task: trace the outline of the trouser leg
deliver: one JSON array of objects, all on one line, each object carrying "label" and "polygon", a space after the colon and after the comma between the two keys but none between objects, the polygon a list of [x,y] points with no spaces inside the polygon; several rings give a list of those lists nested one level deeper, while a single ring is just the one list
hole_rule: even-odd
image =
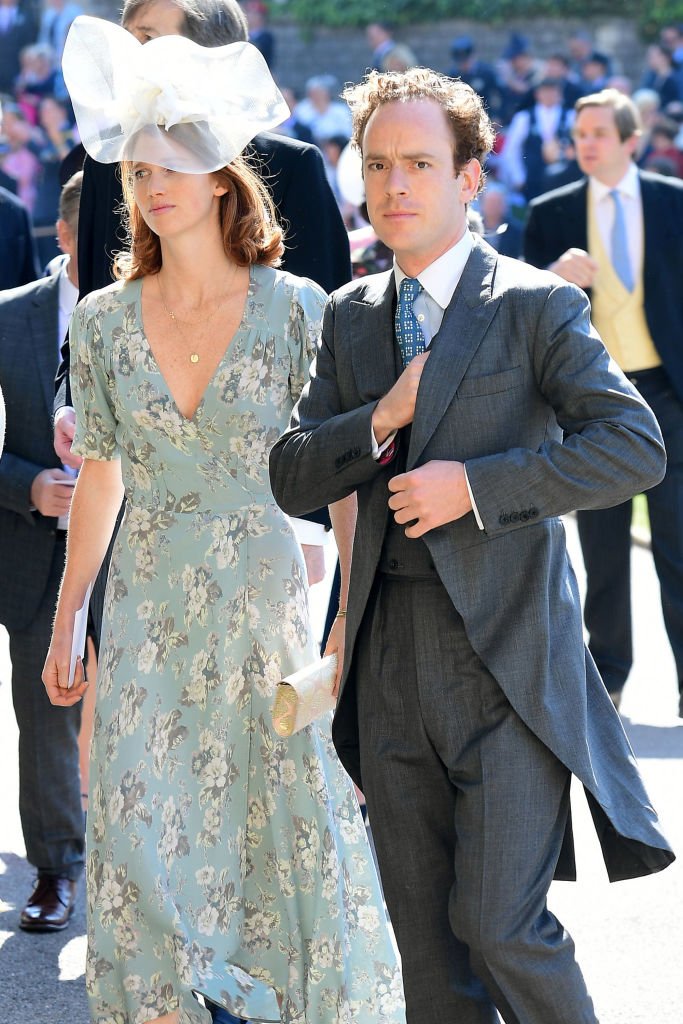
[{"label": "trouser leg", "polygon": [[631,583],[630,563],[632,502],[628,501],[612,508],[577,512],[578,530],[586,573],[586,594],[584,604],[584,621],[589,634],[589,649],[608,690],[613,693],[622,690],[632,666],[632,632],[630,587]]},{"label": "trouser leg", "polygon": [[679,692],[683,693],[683,405],[670,388],[658,389],[649,395],[643,387],[643,393],[656,415],[661,429],[667,452],[667,470],[662,482],[647,492],[653,555],[660,586],[663,617],[676,665]]},{"label": "trouser leg", "polygon": [[401,952],[409,1024],[427,1020],[457,1021],[461,1024],[494,1024],[497,1007],[508,1024],[595,1024],[595,1014],[575,959],[572,941],[545,904],[567,821],[569,773],[523,724],[468,643],[462,623],[440,585],[387,582],[383,578],[359,638],[356,670],[362,773],[387,902]]},{"label": "trouser leg", "polygon": [[64,564],[64,542],[56,543],[50,578],[43,601],[33,621],[25,629],[9,633],[13,700],[19,731],[19,808],[28,861],[41,873],[62,875],[76,881],[82,872],[84,856],[84,818],[81,803],[78,739],[80,720],[80,704],[69,708],[56,707],[49,702],[41,677],[50,639],[57,595]]}]

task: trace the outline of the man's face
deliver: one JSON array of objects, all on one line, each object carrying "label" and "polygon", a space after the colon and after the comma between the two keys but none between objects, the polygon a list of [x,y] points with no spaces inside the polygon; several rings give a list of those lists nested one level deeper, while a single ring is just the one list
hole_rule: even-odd
[{"label": "man's face", "polygon": [[582,67],[582,76],[584,80],[590,83],[597,82],[603,79],[605,75],[605,67],[600,61],[587,60]]},{"label": "man's face", "polygon": [[457,242],[463,235],[466,225],[466,204],[476,195],[480,174],[479,162],[472,159],[457,176],[454,167],[454,142],[447,115],[435,100],[424,99],[408,102],[390,102],[375,109],[368,122],[362,142],[363,169],[370,220],[379,237],[392,249],[401,268],[405,273],[415,276]]},{"label": "man's face", "polygon": [[152,1],[136,9],[126,22],[123,27],[132,34],[143,44],[155,38],[172,35],[184,35],[185,13],[171,0],[150,0]]},{"label": "man's face", "polygon": [[575,121],[573,132],[577,161],[584,174],[592,176],[606,185],[616,185],[627,172],[638,141],[635,135],[624,141],[620,138],[615,119],[614,109],[608,107],[586,107],[579,112]]},{"label": "man's face", "polygon": [[550,108],[561,104],[562,97],[561,90],[557,87],[553,85],[541,85],[535,91],[535,98],[538,105]]}]

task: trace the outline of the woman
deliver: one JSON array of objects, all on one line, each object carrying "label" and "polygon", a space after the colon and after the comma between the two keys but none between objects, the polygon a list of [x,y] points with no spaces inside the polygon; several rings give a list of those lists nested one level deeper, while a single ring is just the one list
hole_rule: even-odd
[{"label": "woman", "polygon": [[[333,752],[327,720],[283,741],[272,733],[270,711],[276,680],[313,660],[302,553],[269,491],[267,457],[307,377],[325,296],[315,285],[275,270],[283,244],[266,191],[236,152],[244,146],[244,113],[235,135],[223,101],[219,119],[193,102],[192,115],[168,128],[168,91],[150,86],[153,68],[173,67],[176,102],[183,107],[181,65],[197,61],[208,81],[222,59],[224,77],[239,90],[254,48],[242,43],[207,51],[178,36],[149,42],[132,81],[144,81],[144,95],[127,96],[117,109],[139,110],[122,151],[132,244],[122,279],[80,303],[71,326],[73,392],[77,409],[76,449],[85,459],[73,498],[67,565],[43,680],[54,703],[71,704],[86,692],[80,664],[71,690],[65,689],[76,610],[103,557],[123,492],[128,506],[114,549],[107,590],[93,742],[88,826],[89,992],[95,1024],[196,1024],[240,1018],[296,1024],[404,1021],[400,980],[355,795]],[[251,80],[245,93],[278,118],[283,109],[264,95],[275,88],[263,66],[258,92]],[[75,101],[82,138],[91,155],[98,150]],[[65,77],[84,57],[66,45]],[[92,19],[87,19],[86,51],[93,52]],[[249,132],[264,127],[250,114]],[[108,45],[119,30],[105,26]],[[99,127],[107,145],[113,132]],[[193,993],[206,997],[208,1013]]]}]

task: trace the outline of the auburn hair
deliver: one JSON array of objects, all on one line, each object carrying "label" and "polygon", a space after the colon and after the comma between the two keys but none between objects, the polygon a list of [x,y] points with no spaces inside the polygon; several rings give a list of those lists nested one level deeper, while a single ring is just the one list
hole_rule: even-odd
[{"label": "auburn hair", "polygon": [[[219,199],[219,215],[225,253],[239,266],[258,264],[276,267],[280,265],[284,247],[284,232],[278,221],[273,201],[266,186],[248,164],[244,156],[238,156],[228,165],[212,173],[217,182],[228,190]],[[128,234],[128,249],[118,253],[115,260],[115,277],[131,280],[158,273],[162,265],[161,240],[146,223],[135,201],[134,192],[133,163],[123,162],[120,167],[124,197],[123,218]]]}]

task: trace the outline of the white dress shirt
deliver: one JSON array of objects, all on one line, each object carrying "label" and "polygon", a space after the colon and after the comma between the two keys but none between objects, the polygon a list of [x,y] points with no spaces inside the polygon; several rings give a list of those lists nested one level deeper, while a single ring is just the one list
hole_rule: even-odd
[{"label": "white dress shirt", "polygon": [[78,289],[70,280],[67,272],[69,260],[66,258],[59,269],[58,298],[59,305],[58,324],[58,343],[60,354],[62,345],[66,336],[72,314],[78,300]]},{"label": "white dress shirt", "polygon": [[618,191],[624,213],[628,244],[628,252],[633,281],[637,280],[642,270],[644,232],[640,184],[636,165],[631,163],[624,177],[614,186],[607,185],[589,176],[589,198],[592,205],[601,239],[607,253],[611,254],[611,234],[615,217],[615,205],[610,193],[613,188]]},{"label": "white dress shirt", "polygon": [[[78,300],[78,289],[71,281],[68,276],[67,270],[70,258],[66,257],[57,272],[59,274],[58,289],[58,360],[61,355],[61,347],[67,332],[72,313]],[[57,529],[68,529],[69,514],[58,517]],[[74,470],[66,466],[62,468],[70,475],[76,475]]]}]

